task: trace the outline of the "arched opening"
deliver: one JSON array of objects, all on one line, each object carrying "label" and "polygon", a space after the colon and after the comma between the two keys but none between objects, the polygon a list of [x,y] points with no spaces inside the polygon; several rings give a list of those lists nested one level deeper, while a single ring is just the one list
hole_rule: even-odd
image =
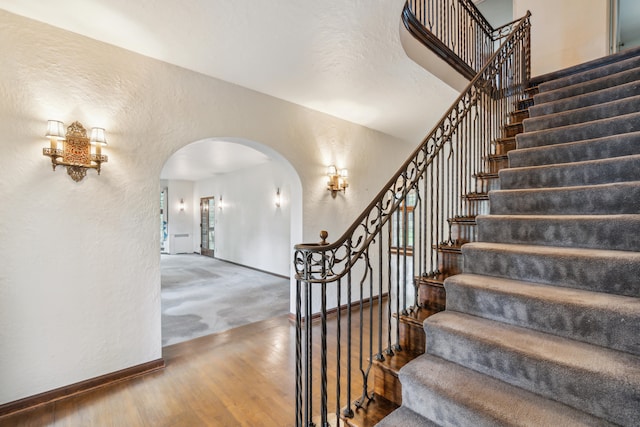
[{"label": "arched opening", "polygon": [[166,346],[289,312],[292,283],[292,247],[302,239],[302,185],[297,172],[284,157],[272,149],[258,142],[234,138],[208,138],[193,142],[176,151],[165,163],[160,176],[161,211],[158,224],[161,229],[161,258],[162,344]]}]

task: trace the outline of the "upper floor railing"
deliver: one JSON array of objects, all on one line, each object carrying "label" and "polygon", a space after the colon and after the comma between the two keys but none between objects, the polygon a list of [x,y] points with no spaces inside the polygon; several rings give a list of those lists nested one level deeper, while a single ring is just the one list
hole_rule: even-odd
[{"label": "upper floor railing", "polygon": [[470,80],[475,76],[495,50],[502,38],[509,33],[515,21],[494,29],[471,0],[407,0],[402,15],[403,23],[410,33],[459,72]]},{"label": "upper floor railing", "polygon": [[459,246],[464,240],[452,225],[457,219],[471,218],[484,212],[479,201],[487,192],[485,178],[490,155],[494,154],[494,142],[502,137],[502,129],[524,94],[530,75],[529,37],[530,21],[528,15],[513,23],[495,51],[488,53],[485,61],[466,88],[428,135],[345,233],[333,243],[328,243],[323,232],[321,243],[296,245],[294,259],[296,274],[296,427],[340,425],[340,417],[349,417],[372,398],[371,370],[374,359],[383,360],[402,350],[398,318],[420,309],[422,304],[414,278],[436,278],[443,274],[442,249]]}]

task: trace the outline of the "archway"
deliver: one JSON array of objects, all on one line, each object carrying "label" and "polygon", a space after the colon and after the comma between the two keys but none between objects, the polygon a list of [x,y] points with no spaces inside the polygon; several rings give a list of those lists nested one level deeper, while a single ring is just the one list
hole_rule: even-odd
[{"label": "archway", "polygon": [[[193,253],[200,253],[201,220],[200,200],[213,198],[216,202],[216,247],[215,258],[218,262],[223,261],[278,276],[281,280],[277,288],[281,294],[283,277],[288,279],[287,310],[294,282],[292,271],[292,249],[294,244],[301,241],[302,231],[302,186],[299,176],[291,164],[278,152],[258,142],[235,138],[207,138],[186,145],[174,153],[165,163],[160,177],[161,187],[165,191],[168,244],[165,251],[170,254],[192,254],[187,263],[193,263]],[[212,329],[205,326],[206,319],[193,316],[183,320],[201,329],[198,336],[209,334]],[[210,318],[215,333],[215,328],[225,327],[225,322]],[[255,320],[257,314],[253,313],[246,319],[248,324]],[[251,282],[259,282],[265,278],[251,277]],[[160,265],[168,265],[166,256]],[[170,344],[178,341],[166,342],[163,335],[163,344]],[[229,270],[218,263],[221,271]],[[163,331],[166,317],[163,310]],[[279,204],[274,203],[277,194],[279,198]],[[170,260],[175,265],[176,256]],[[163,272],[163,288],[166,280]],[[195,267],[202,271],[208,268]]]}]

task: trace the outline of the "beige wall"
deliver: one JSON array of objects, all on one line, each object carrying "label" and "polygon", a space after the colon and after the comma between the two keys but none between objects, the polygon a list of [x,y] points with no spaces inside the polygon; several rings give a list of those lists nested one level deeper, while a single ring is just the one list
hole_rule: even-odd
[{"label": "beige wall", "polygon": [[571,66],[607,55],[609,47],[608,38],[609,17],[608,12],[608,0],[513,0],[513,7],[514,18],[522,17],[529,9],[532,14],[532,75],[535,76]]},{"label": "beige wall", "polygon": [[[298,175],[300,184],[293,195],[301,208],[292,206],[291,216],[298,218],[299,229],[292,231],[292,239],[317,242],[319,229],[328,229],[331,237],[336,239],[362,210],[413,148],[410,144],[357,125],[218,80],[4,12],[0,10],[0,174],[0,374],[0,404],[4,403],[161,358],[159,238],[158,211],[161,169],[171,154],[189,143],[207,138],[238,138],[277,153]],[[91,170],[81,183],[73,182],[62,168],[52,173],[49,159],[41,155],[48,143],[44,138],[47,119],[82,122],[86,127],[106,127],[109,159],[100,177]],[[326,188],[325,166],[330,163],[349,168],[352,183],[346,195],[332,199]]]}]

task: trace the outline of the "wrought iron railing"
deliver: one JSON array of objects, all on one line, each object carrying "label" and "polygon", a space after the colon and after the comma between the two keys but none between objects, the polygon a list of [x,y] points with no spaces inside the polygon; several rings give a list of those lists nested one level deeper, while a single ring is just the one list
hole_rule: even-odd
[{"label": "wrought iron railing", "polygon": [[407,0],[402,15],[403,23],[409,32],[467,78],[472,79],[480,70],[494,52],[501,39],[509,33],[515,21],[494,29],[471,0]]},{"label": "wrought iron railing", "polygon": [[523,94],[529,79],[529,14],[510,25],[510,31],[444,116],[349,229],[333,243],[327,243],[325,232],[320,243],[296,245],[294,259],[297,281],[296,298],[296,427],[340,425],[340,417],[349,417],[372,398],[371,370],[373,361],[388,358],[401,350],[398,317],[421,308],[414,277],[437,277],[442,274],[442,260],[438,255],[443,248],[459,246],[462,242],[451,227],[450,220],[474,216],[483,212],[476,200],[487,190],[481,182],[494,149],[492,143],[502,137],[502,129]]}]

